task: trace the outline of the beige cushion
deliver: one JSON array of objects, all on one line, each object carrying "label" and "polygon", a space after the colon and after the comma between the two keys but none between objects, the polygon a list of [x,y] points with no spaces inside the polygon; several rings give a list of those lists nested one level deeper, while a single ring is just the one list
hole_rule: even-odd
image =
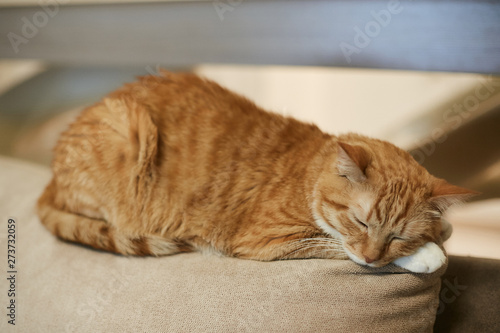
[{"label": "beige cushion", "polygon": [[[191,253],[159,258],[125,257],[97,251],[60,241],[51,235],[39,222],[34,213],[34,203],[51,176],[48,169],[0,157],[0,203],[2,244],[4,244],[8,217],[16,219],[17,240],[16,327],[18,332],[256,332],[424,332],[432,330],[438,303],[440,279],[445,267],[432,274],[413,274],[391,265],[380,269],[362,267],[350,261],[322,260],[299,260],[275,262],[258,262]],[[0,290],[2,309],[0,332],[9,332],[12,327],[7,323],[5,306],[8,302],[6,278],[2,277]],[[6,247],[2,246],[2,271],[6,266]]]}]

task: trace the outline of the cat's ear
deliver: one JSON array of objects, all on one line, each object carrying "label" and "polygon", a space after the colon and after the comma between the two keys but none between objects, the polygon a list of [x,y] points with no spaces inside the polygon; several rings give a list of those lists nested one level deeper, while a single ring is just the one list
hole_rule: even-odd
[{"label": "cat's ear", "polygon": [[431,203],[437,207],[442,213],[452,205],[462,203],[468,199],[479,194],[479,192],[471,190],[450,184],[444,180],[436,178],[433,183],[433,187],[430,200]]},{"label": "cat's ear", "polygon": [[350,180],[356,182],[362,182],[366,180],[366,169],[370,162],[370,157],[366,151],[361,147],[347,144],[342,142],[338,142],[337,167],[339,175],[346,177]]}]

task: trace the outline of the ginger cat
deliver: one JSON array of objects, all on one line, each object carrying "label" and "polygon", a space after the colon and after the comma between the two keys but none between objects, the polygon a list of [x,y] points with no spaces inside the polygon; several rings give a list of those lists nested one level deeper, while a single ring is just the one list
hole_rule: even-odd
[{"label": "ginger cat", "polygon": [[129,255],[167,255],[183,252],[208,250],[227,256],[264,261],[299,258],[351,259],[362,265],[380,267],[393,262],[414,272],[433,272],[444,263],[445,257],[438,245],[451,233],[441,221],[441,214],[451,205],[476,193],[453,185],[431,175],[406,152],[389,143],[355,134],[336,136],[324,133],[314,125],[265,111],[246,99],[196,75],[162,72],[162,76],[147,76],[111,94],[102,101],[86,109],[60,138],[54,150],[53,178],[38,202],[38,213],[42,222],[52,233],[65,240],[86,244],[98,249]]}]

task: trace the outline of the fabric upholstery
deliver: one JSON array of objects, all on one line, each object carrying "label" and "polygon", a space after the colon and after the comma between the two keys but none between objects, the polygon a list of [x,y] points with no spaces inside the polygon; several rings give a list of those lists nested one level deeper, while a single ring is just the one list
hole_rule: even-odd
[{"label": "fabric upholstery", "polygon": [[434,331],[439,333],[480,332],[500,332],[500,260],[469,257],[450,256],[448,269],[442,279],[442,285],[440,293],[440,304],[438,308]]}]

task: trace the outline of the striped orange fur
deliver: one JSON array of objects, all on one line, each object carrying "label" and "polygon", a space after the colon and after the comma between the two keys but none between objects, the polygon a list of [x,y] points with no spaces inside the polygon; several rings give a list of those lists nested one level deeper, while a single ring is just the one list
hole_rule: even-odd
[{"label": "striped orange fur", "polygon": [[165,255],[189,251],[209,251],[228,256],[259,260],[302,258],[351,258],[359,263],[380,266],[412,253],[427,242],[439,242],[441,231],[440,215],[451,204],[475,193],[455,186],[432,176],[406,152],[389,143],[355,134],[336,136],[324,133],[315,126],[263,110],[248,100],[196,75],[163,72],[161,76],[147,76],[111,94],[100,102],[86,109],[60,138],[54,150],[53,178],[38,202],[38,213],[43,224],[58,237],[112,252],[135,255]]}]

